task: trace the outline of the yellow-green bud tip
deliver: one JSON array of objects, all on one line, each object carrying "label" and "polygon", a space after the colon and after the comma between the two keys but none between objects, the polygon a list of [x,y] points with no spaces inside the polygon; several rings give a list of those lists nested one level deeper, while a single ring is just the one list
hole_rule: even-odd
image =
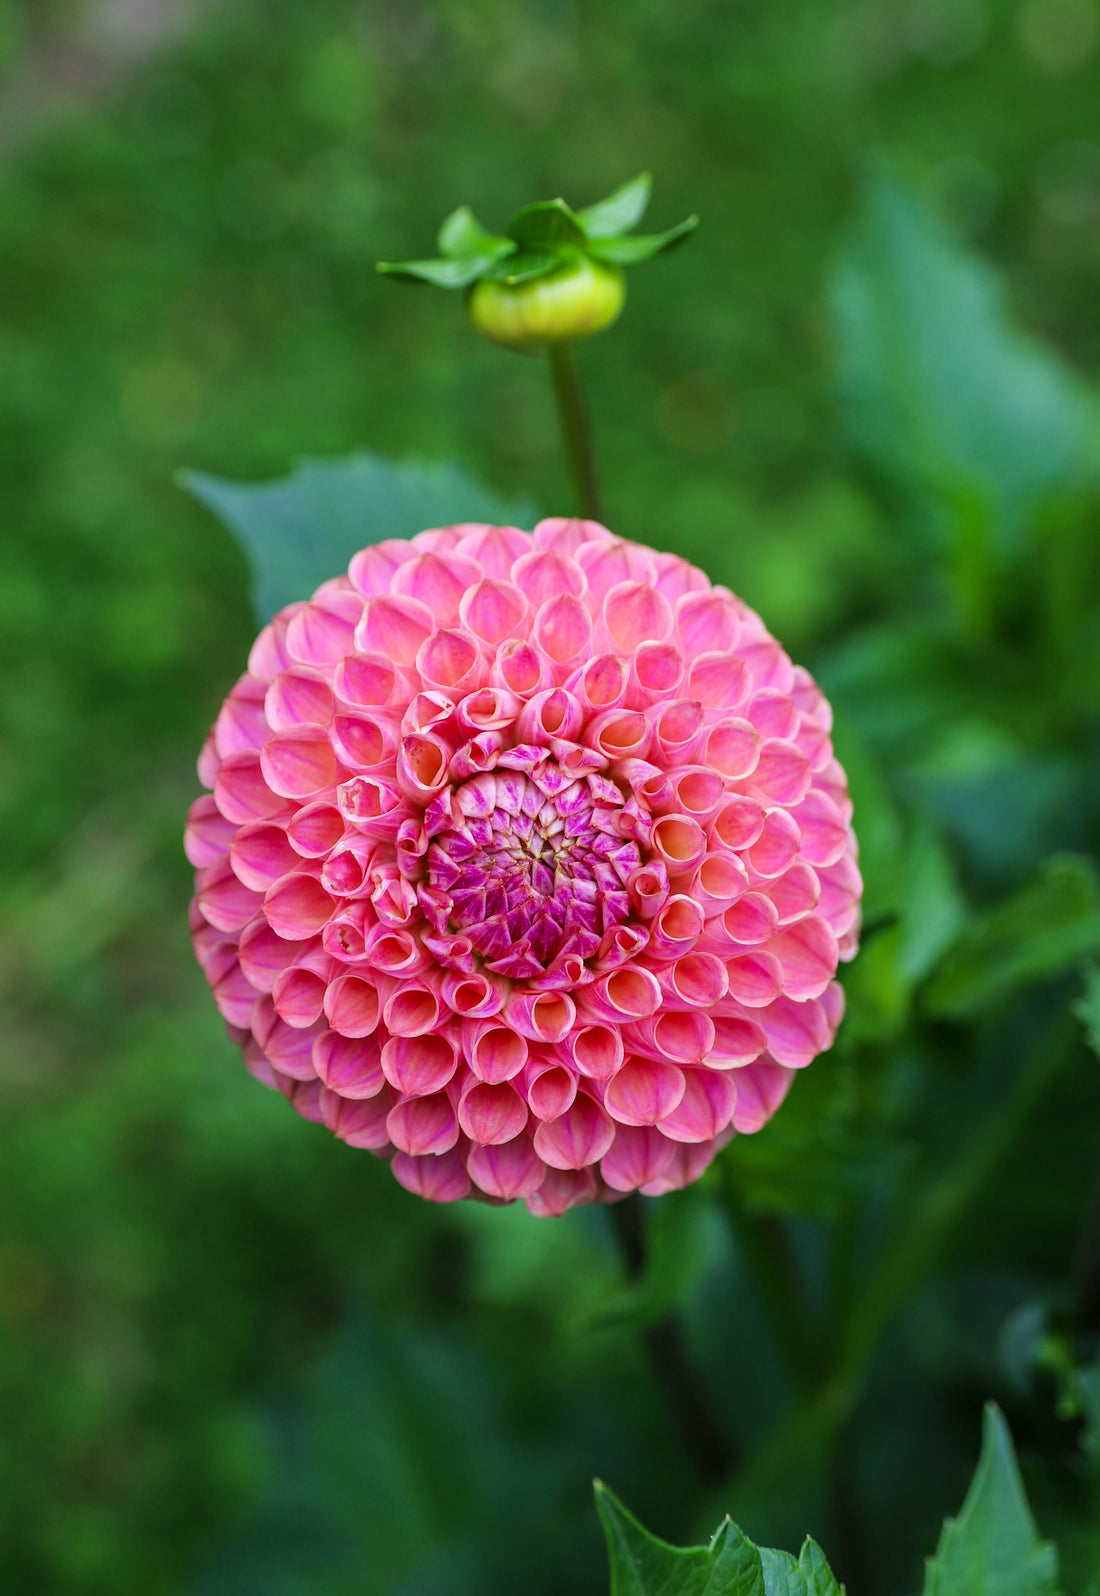
[{"label": "yellow-green bud tip", "polygon": [[580,339],[604,330],[618,318],[625,299],[625,281],[622,269],[580,256],[549,275],[514,284],[483,279],[471,289],[468,305],[471,320],[480,333],[492,341],[516,351],[534,353],[553,343]]}]

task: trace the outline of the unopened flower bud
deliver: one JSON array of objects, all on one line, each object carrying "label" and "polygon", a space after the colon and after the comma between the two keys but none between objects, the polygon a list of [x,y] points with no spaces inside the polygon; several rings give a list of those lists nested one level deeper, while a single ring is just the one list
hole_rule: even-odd
[{"label": "unopened flower bud", "polygon": [[549,344],[580,339],[604,330],[620,316],[625,297],[624,273],[619,266],[603,265],[581,255],[551,275],[513,284],[506,281],[481,280],[472,289],[468,303],[471,320],[481,334],[499,345],[522,352],[537,352]]}]

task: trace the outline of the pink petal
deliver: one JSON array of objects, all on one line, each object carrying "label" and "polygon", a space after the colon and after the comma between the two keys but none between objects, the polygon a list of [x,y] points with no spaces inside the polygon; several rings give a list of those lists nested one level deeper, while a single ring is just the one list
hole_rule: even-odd
[{"label": "pink petal", "polygon": [[686,763],[703,737],[702,731],[704,716],[703,708],[699,700],[680,700],[670,705],[660,713],[656,726],[656,741],[663,759],[668,763]]},{"label": "pink petal", "polygon": [[613,762],[624,760],[644,760],[649,750],[652,735],[650,723],[642,713],[615,709],[598,716],[587,728],[586,742]]},{"label": "pink petal", "polygon": [[723,912],[737,902],[747,889],[748,875],[736,854],[723,850],[708,853],[699,864],[693,876],[691,894],[699,903],[708,919]]},{"label": "pink petal", "polygon": [[748,697],[750,688],[750,678],[745,662],[735,655],[724,653],[711,653],[695,657],[689,673],[688,692],[706,707],[713,710],[732,711],[743,705]]},{"label": "pink petal", "polygon": [[[322,1014],[327,984],[324,975],[308,964],[299,963],[281,972],[272,986],[271,995],[276,1012],[283,1021],[297,1030],[313,1027]],[[326,965],[330,962],[322,952],[321,957]]]},{"label": "pink petal", "polygon": [[704,857],[707,847],[706,836],[698,822],[684,814],[671,814],[662,817],[654,824],[652,832],[652,846],[656,854],[665,864],[672,878],[692,870]]},{"label": "pink petal", "polygon": [[522,591],[531,607],[536,610],[548,600],[562,594],[579,596],[587,585],[584,573],[574,560],[552,550],[536,550],[519,558],[511,569],[511,579]]},{"label": "pink petal", "polygon": [[415,1158],[401,1152],[394,1154],[391,1166],[395,1177],[404,1188],[413,1194],[431,1201],[447,1203],[461,1200],[470,1194],[471,1184],[465,1165],[465,1157],[458,1148],[441,1155]]},{"label": "pink petal", "polygon": [[511,1085],[504,1082],[497,1084],[477,1082],[463,1092],[458,1111],[458,1121],[462,1129],[474,1143],[483,1146],[496,1146],[510,1141],[524,1130],[528,1119],[527,1105]]},{"label": "pink petal", "polygon": [[730,1074],[704,1069],[689,1069],[684,1072],[685,1090],[680,1103],[672,1112],[661,1119],[659,1128],[667,1136],[678,1142],[701,1142],[714,1139],[732,1120],[737,1093],[736,1086]]},{"label": "pink petal", "polygon": [[560,666],[568,665],[589,649],[591,635],[591,621],[585,605],[570,592],[559,592],[543,602],[534,619],[532,634],[534,641],[553,662]]},{"label": "pink petal", "polygon": [[534,1148],[542,1161],[554,1169],[577,1170],[596,1164],[607,1152],[615,1138],[616,1129],[610,1118],[591,1097],[581,1093],[566,1111],[552,1121],[540,1123],[534,1130]]},{"label": "pink petal", "polygon": [[307,801],[337,780],[337,765],[327,730],[321,726],[301,725],[291,730],[274,734],[261,752],[260,759],[263,775],[272,791],[288,798]]},{"label": "pink petal", "polygon": [[761,744],[757,763],[752,771],[752,787],[769,802],[791,806],[799,804],[808,792],[812,776],[807,759],[794,743],[769,737]]},{"label": "pink petal", "polygon": [[[628,1059],[605,1087],[604,1105],[613,1118],[620,1123],[634,1126],[651,1125],[672,1112],[681,1100],[685,1087],[683,1072],[673,1064],[634,1057]],[[695,1019],[703,1016],[662,1016],[658,1024],[669,1018]]]},{"label": "pink petal", "polygon": [[307,941],[297,942],[278,936],[262,915],[251,921],[241,934],[239,949],[241,964],[250,981],[258,990],[270,992],[279,973],[297,962],[310,945]]},{"label": "pink petal", "polygon": [[769,1053],[778,1064],[794,1069],[804,1067],[826,1047],[830,1039],[829,1021],[825,1010],[820,1003],[813,1000],[797,1002],[785,996],[780,996],[759,1011],[759,1020],[767,1038]]},{"label": "pink petal", "polygon": [[490,646],[496,646],[520,630],[528,611],[527,601],[521,591],[510,582],[486,578],[464,594],[460,607],[461,623],[479,639]]},{"label": "pink petal", "polygon": [[363,1038],[376,1030],[380,1018],[381,1002],[378,990],[372,981],[357,976],[349,975],[340,977],[330,983],[324,996],[324,1010],[333,1031],[347,1038]]},{"label": "pink petal", "polygon": [[612,534],[598,522],[576,518],[548,518],[538,522],[532,535],[537,548],[548,550],[553,550],[564,557],[574,557],[579,549],[586,544],[599,542],[608,543],[614,541]]},{"label": "pink petal", "polygon": [[490,1085],[495,1085],[510,1080],[522,1070],[528,1058],[527,1041],[508,1025],[485,1020],[464,1021],[463,1030],[463,1051],[470,1068],[478,1079]]},{"label": "pink petal", "polygon": [[392,593],[418,601],[429,609],[439,626],[452,627],[458,619],[460,601],[465,591],[479,580],[483,573],[477,561],[454,551],[441,550],[421,554],[403,563],[396,572],[391,587]]},{"label": "pink petal", "polygon": [[672,609],[667,599],[646,582],[619,582],[607,592],[603,605],[603,621],[612,643],[624,655],[632,655],[641,644],[650,641],[665,642],[671,634],[673,622]]},{"label": "pink petal", "polygon": [[487,1195],[506,1201],[532,1196],[545,1178],[546,1167],[536,1154],[526,1134],[522,1134],[512,1141],[498,1146],[475,1146],[468,1155],[467,1170],[474,1183]]},{"label": "pink petal", "polygon": [[673,643],[644,643],[637,649],[632,662],[631,678],[645,698],[649,700],[670,695],[678,689],[684,676],[685,662],[678,647]]},{"label": "pink petal", "polygon": [[258,989],[252,985],[238,962],[234,960],[211,987],[216,1005],[223,1018],[231,1025],[248,1028],[259,993]]},{"label": "pink petal", "polygon": [[395,573],[412,555],[411,544],[404,540],[390,539],[370,546],[358,552],[352,558],[347,571],[352,583],[361,594],[367,597],[389,594]]},{"label": "pink petal", "polygon": [[381,1065],[381,1047],[377,1036],[353,1040],[328,1029],[314,1039],[312,1054],[313,1064],[323,1084],[332,1091],[350,1099],[365,1099],[377,1096],[386,1085]]},{"label": "pink petal", "polygon": [[287,837],[295,851],[304,857],[315,858],[326,856],[344,836],[345,824],[344,818],[337,807],[327,802],[313,802],[299,809],[287,823]]},{"label": "pink petal", "polygon": [[354,707],[372,708],[386,706],[393,702],[400,683],[397,669],[386,655],[375,652],[349,654],[337,664],[333,679],[333,690],[339,701]]},{"label": "pink petal", "polygon": [[733,1116],[735,1130],[742,1133],[752,1133],[758,1130],[770,1119],[785,1097],[793,1078],[793,1072],[766,1061],[760,1061],[739,1071],[737,1078],[737,1098]]},{"label": "pink petal", "polygon": [[627,966],[600,977],[589,985],[580,989],[576,996],[579,1011],[598,1023],[608,1022],[618,1024],[644,1017],[655,1012],[660,1007],[661,995],[659,984],[651,972],[640,968]]},{"label": "pink petal", "polygon": [[190,863],[198,870],[226,856],[236,830],[236,824],[222,815],[212,795],[206,794],[194,801],[190,809],[184,835],[184,851]]},{"label": "pink petal", "polygon": [[386,1123],[389,1140],[402,1152],[410,1156],[439,1155],[451,1150],[458,1141],[458,1125],[450,1100],[444,1091],[433,1094],[402,1099],[390,1110]]},{"label": "pink petal", "polygon": [[384,1006],[383,1017],[386,1026],[393,1036],[404,1038],[424,1037],[438,1026],[440,1015],[439,999],[431,987],[407,981],[388,998]]},{"label": "pink petal", "polygon": [[653,1061],[680,1064],[701,1063],[711,1050],[714,1040],[714,1025],[709,1016],[697,1010],[679,1010],[667,1011],[626,1028],[624,1040],[628,1049]]},{"label": "pink petal", "polygon": [[224,702],[214,725],[215,746],[219,757],[224,758],[234,753],[259,750],[270,731],[263,711],[266,688],[264,683],[246,674],[236,684]]},{"label": "pink petal", "polygon": [[390,771],[397,741],[393,726],[381,720],[370,720],[362,716],[339,714],[333,720],[329,734],[334,753],[346,770],[358,772],[372,772],[384,767]]},{"label": "pink petal", "polygon": [[263,900],[263,912],[277,934],[291,940],[305,940],[319,932],[334,912],[336,904],[313,875],[306,873],[292,873],[275,882],[268,890]]},{"label": "pink petal", "polygon": [[794,923],[813,911],[817,907],[821,894],[821,887],[816,872],[808,865],[796,860],[778,879],[768,882],[763,890],[775,905],[780,927]]},{"label": "pink petal", "polygon": [[786,809],[772,809],[766,814],[760,836],[744,855],[755,876],[767,879],[774,878],[784,872],[798,853],[800,838],[797,823]]},{"label": "pink petal", "polygon": [[782,968],[783,991],[791,998],[798,1000],[820,997],[836,974],[838,959],[837,937],[828,923],[815,915],[805,919],[772,937],[767,950],[778,959]]},{"label": "pink petal", "polygon": [[838,808],[823,792],[811,790],[793,812],[801,837],[799,857],[810,865],[825,867],[834,864],[843,854],[847,844],[848,828]]},{"label": "pink petal", "polygon": [[467,558],[475,561],[489,578],[505,579],[509,576],[516,561],[531,550],[531,537],[517,528],[472,524],[457,546],[459,552]]},{"label": "pink petal", "polygon": [[656,580],[656,565],[651,551],[629,541],[613,537],[608,540],[599,539],[579,547],[576,552],[577,563],[584,573],[593,599],[598,603],[614,588],[625,584],[648,588],[654,587]]},{"label": "pink petal", "polygon": [[621,1125],[616,1128],[614,1144],[600,1163],[601,1176],[605,1183],[615,1191],[628,1192],[659,1179],[669,1167],[676,1152],[676,1144],[652,1127],[637,1127]]},{"label": "pink petal", "polygon": [[255,820],[269,818],[284,811],[287,807],[283,798],[275,794],[265,781],[261,768],[260,756],[252,751],[228,756],[220,766],[214,784],[214,796],[219,810],[225,818],[239,825]]},{"label": "pink petal", "polygon": [[793,701],[785,694],[774,688],[765,688],[755,694],[744,714],[764,737],[785,740],[794,739],[800,727],[801,717]]},{"label": "pink petal", "polygon": [[424,1035],[410,1038],[398,1037],[386,1042],[382,1049],[381,1064],[387,1080],[401,1094],[424,1095],[441,1090],[454,1075],[458,1061],[456,1048],[449,1039],[439,1035]]},{"label": "pink petal", "polygon": [[675,611],[677,633],[685,654],[690,660],[708,652],[730,653],[735,646],[740,628],[736,613],[728,598],[714,591],[689,592],[677,601]]},{"label": "pink petal", "polygon": [[678,1007],[697,1009],[710,1009],[724,997],[728,989],[728,975],[723,961],[713,954],[695,952],[679,958],[657,975],[667,999]]},{"label": "pink petal", "polygon": [[619,655],[603,654],[592,659],[584,666],[576,680],[575,691],[586,708],[592,710],[617,707],[626,696],[628,679],[628,668],[626,663]]},{"label": "pink petal", "polygon": [[530,1213],[537,1217],[559,1217],[572,1207],[593,1203],[596,1199],[596,1181],[589,1170],[567,1171],[550,1168],[536,1192],[526,1199],[526,1205]]},{"label": "pink petal", "polygon": [[379,653],[401,667],[414,665],[418,649],[436,629],[435,617],[427,606],[412,599],[388,595],[368,599],[355,639],[358,652]]},{"label": "pink petal", "polygon": [[290,664],[290,660],[285,648],[286,631],[291,618],[303,605],[299,602],[283,608],[260,632],[253,645],[248,658],[248,675],[264,682],[269,682]]},{"label": "pink petal", "polygon": [[290,730],[303,723],[327,726],[331,720],[333,712],[333,697],[331,689],[320,671],[299,667],[280,674],[268,687],[265,702],[265,712],[270,728],[276,732]]},{"label": "pink petal", "polygon": [[704,928],[704,912],[703,907],[682,893],[669,898],[652,921],[649,950],[653,959],[670,960],[680,957],[692,950]]},{"label": "pink petal", "polygon": [[322,1093],[321,1102],[325,1123],[336,1136],[352,1147],[372,1151],[381,1152],[391,1147],[387,1126],[388,1115],[394,1103],[394,1095],[387,1086],[371,1099],[349,1100],[327,1091]]},{"label": "pink petal", "polygon": [[315,600],[304,605],[289,621],[286,636],[286,650],[293,660],[308,666],[331,666],[351,650],[355,629],[363,609],[363,599],[351,591],[340,593],[329,591],[321,602]]},{"label": "pink petal", "polygon": [[417,655],[417,669],[425,682],[450,693],[465,693],[477,688],[483,679],[483,664],[477,642],[470,632],[463,629],[437,630],[422,645]]},{"label": "pink petal", "polygon": [[551,675],[548,664],[541,653],[528,642],[520,639],[512,639],[505,642],[498,651],[491,676],[510,692],[521,698],[526,698],[551,685]]},{"label": "pink petal", "polygon": [[766,1047],[766,1038],[761,1026],[746,1017],[730,1015],[714,1015],[713,1020],[715,1031],[715,1039],[711,1051],[703,1062],[707,1067],[718,1070],[741,1068],[757,1059]]},{"label": "pink petal", "polygon": [[200,871],[196,880],[198,905],[206,920],[218,930],[227,933],[240,930],[258,911],[263,901],[261,895],[242,884],[233,871],[228,859],[222,859]]},{"label": "pink petal", "polygon": [[617,1025],[596,1024],[580,1027],[570,1032],[561,1045],[561,1049],[567,1059],[585,1076],[596,1081],[607,1081],[623,1063],[624,1051],[621,1030]]},{"label": "pink petal", "polygon": [[735,795],[726,801],[715,816],[710,829],[713,841],[731,850],[740,851],[749,847],[759,838],[764,826],[766,812],[763,805],[753,798]]},{"label": "pink petal", "polygon": [[704,744],[703,761],[731,780],[743,779],[753,772],[758,760],[761,739],[755,728],[746,720],[733,717],[721,721],[708,732]]},{"label": "pink petal", "polygon": [[730,997],[747,1007],[760,1008],[772,1002],[781,989],[782,971],[778,960],[766,952],[757,952],[739,956],[727,962]]},{"label": "pink petal", "polygon": [[557,1119],[570,1108],[577,1094],[577,1078],[562,1065],[531,1061],[525,1074],[525,1095],[531,1110],[538,1119],[545,1121]]},{"label": "pink petal", "polygon": [[239,828],[234,836],[229,858],[234,872],[245,885],[256,892],[265,892],[274,881],[287,874],[300,864],[299,857],[291,845],[283,826],[262,822],[253,822]]}]

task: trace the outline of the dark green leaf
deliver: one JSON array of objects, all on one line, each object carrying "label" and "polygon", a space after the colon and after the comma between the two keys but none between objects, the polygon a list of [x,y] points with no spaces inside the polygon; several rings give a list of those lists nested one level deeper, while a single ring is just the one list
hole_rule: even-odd
[{"label": "dark green leaf", "polygon": [[607,1487],[597,1480],[595,1487],[596,1501],[608,1545],[611,1568],[611,1596],[766,1596],[760,1554],[734,1524],[725,1520],[708,1547],[674,1548],[646,1531]]},{"label": "dark green leaf", "polygon": [[931,1012],[952,1017],[966,1017],[987,1008],[1015,985],[1056,975],[1071,969],[1077,961],[1100,950],[1100,893],[1094,868],[1086,858],[1069,855],[1049,859],[1036,879],[1004,902],[973,918],[945,956],[925,993]]},{"label": "dark green leaf", "polygon": [[426,282],[434,286],[450,289],[465,288],[483,276],[496,262],[498,255],[478,253],[447,260],[429,260],[398,263],[377,262],[377,270],[383,274]]},{"label": "dark green leaf", "polygon": [[577,212],[577,218],[590,240],[611,238],[628,231],[639,223],[649,203],[652,187],[652,178],[648,172],[644,172],[617,189],[604,200]]},{"label": "dark green leaf", "polygon": [[531,524],[534,513],[530,506],[505,503],[453,465],[389,461],[364,453],[339,461],[302,461],[290,477],[262,484],[238,484],[194,471],[181,474],[182,485],[226,524],[242,544],[253,573],[252,596],[254,610],[261,623],[289,602],[308,597],[320,583],[345,570],[352,554],[365,545],[391,538],[407,538],[426,528],[466,521]]},{"label": "dark green leaf", "polygon": [[768,1548],[759,1548],[759,1554],[762,1566],[765,1596],[809,1596],[807,1581],[797,1559],[788,1553]]},{"label": "dark green leaf", "polygon": [[1023,1490],[1009,1433],[999,1410],[992,1403],[986,1407],[981,1459],[958,1519],[946,1520],[935,1556],[927,1562],[924,1596],[1052,1596],[1058,1582],[1057,1555],[1052,1545],[1041,1542]]},{"label": "dark green leaf", "polygon": [[485,275],[490,280],[515,285],[549,275],[561,267],[562,259],[560,255],[547,251],[517,251],[511,255],[498,261]]},{"label": "dark green leaf", "polygon": [[899,187],[883,176],[872,186],[854,237],[834,280],[833,300],[840,341],[840,375],[850,437],[856,449],[878,469],[907,488],[930,488],[952,501],[987,505],[994,539],[1011,542],[1038,498],[1080,476],[1084,468],[1092,423],[1088,399],[1053,356],[1013,328],[1004,310],[999,285],[987,266],[952,243]]},{"label": "dark green leaf", "polygon": [[509,253],[515,248],[512,240],[492,234],[477,220],[469,206],[464,205],[459,207],[445,219],[438,234],[437,245],[442,255],[456,259],[473,255],[495,257]]},{"label": "dark green leaf", "polygon": [[799,1558],[799,1566],[806,1580],[807,1588],[807,1596],[843,1596],[844,1587],[838,1583],[820,1547],[812,1538],[807,1536],[802,1546]]},{"label": "dark green leaf", "polygon": [[605,262],[626,265],[641,263],[683,242],[698,227],[698,216],[690,216],[682,223],[660,234],[627,236],[593,241],[588,252],[595,258]]},{"label": "dark green leaf", "polygon": [[1094,962],[1088,962],[1082,972],[1085,989],[1084,995],[1074,1004],[1074,1012],[1085,1028],[1086,1038],[1090,1047],[1100,1058],[1100,968]]},{"label": "dark green leaf", "polygon": [[524,207],[513,215],[508,224],[507,233],[523,250],[542,252],[547,246],[572,245],[583,248],[585,244],[585,234],[577,218],[565,202],[561,198],[550,201],[538,202]]}]

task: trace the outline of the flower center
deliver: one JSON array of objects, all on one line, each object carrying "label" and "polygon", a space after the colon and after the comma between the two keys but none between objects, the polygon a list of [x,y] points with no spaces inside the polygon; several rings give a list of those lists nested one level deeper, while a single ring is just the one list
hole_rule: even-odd
[{"label": "flower center", "polygon": [[427,852],[427,890],[421,889],[421,906],[434,929],[479,956],[493,972],[519,979],[540,975],[570,954],[583,962],[597,956],[606,934],[629,917],[632,908],[625,882],[641,862],[636,843],[622,835],[617,822],[625,799],[615,784],[602,777],[568,778],[552,760],[535,773],[505,770],[479,775],[453,791],[452,825],[435,835]]}]

